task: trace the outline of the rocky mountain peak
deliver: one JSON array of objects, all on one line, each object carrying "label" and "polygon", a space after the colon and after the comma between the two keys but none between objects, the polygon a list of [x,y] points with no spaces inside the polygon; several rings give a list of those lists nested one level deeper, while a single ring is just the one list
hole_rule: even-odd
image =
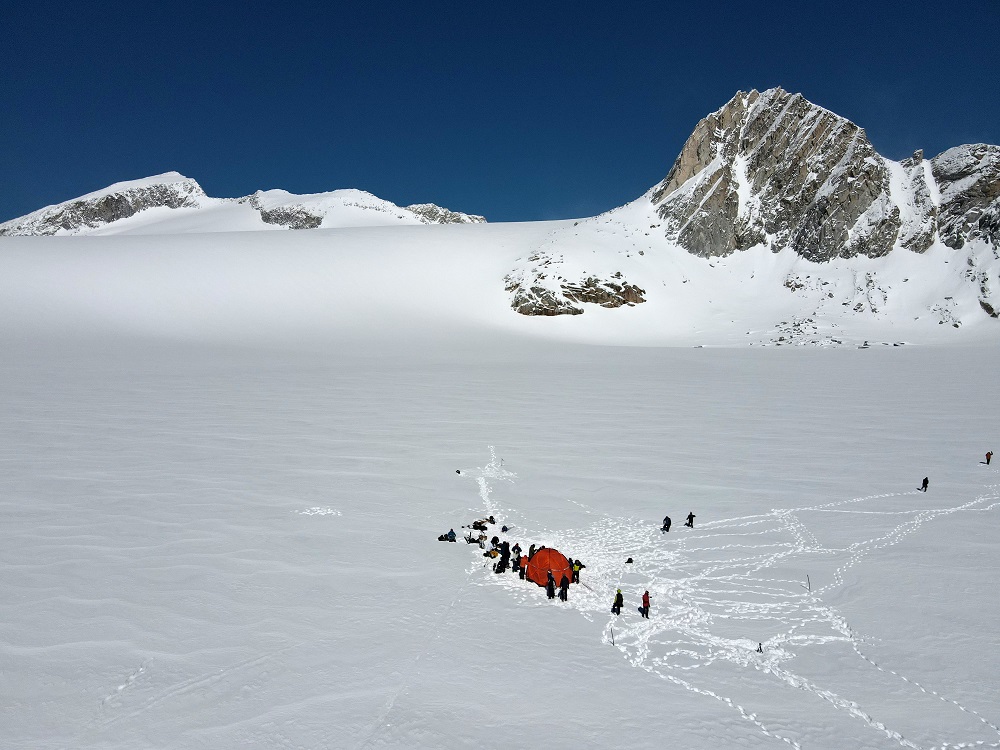
[{"label": "rocky mountain peak", "polygon": [[182,208],[198,206],[206,194],[197,182],[176,172],[168,172],[153,177],[117,183],[103,189],[60,204],[49,206],[17,219],[0,224],[0,236],[24,236],[72,233],[93,229],[130,217],[143,210],[154,207]]},{"label": "rocky mountain peak", "polygon": [[669,235],[690,251],[701,256],[724,255],[758,245],[768,245],[775,251],[788,247],[815,261],[841,256],[882,255],[890,250],[900,225],[898,213],[882,199],[889,193],[890,172],[869,142],[863,129],[846,119],[812,103],[801,96],[776,88],[765,91],[740,92],[723,107],[702,120],[689,138],[665,180],[650,193]]},{"label": "rocky mountain peak", "polygon": [[698,123],[665,179],[648,194],[669,238],[700,257],[722,256],[759,245],[777,252],[787,247],[813,262],[855,256],[882,257],[897,247],[923,253],[938,238],[954,249],[977,237],[996,243],[1000,238],[1000,147],[983,145],[960,146],[927,161],[921,149],[898,163],[877,154],[863,129],[850,121],[779,87],[765,91],[738,92],[727,104]]}]

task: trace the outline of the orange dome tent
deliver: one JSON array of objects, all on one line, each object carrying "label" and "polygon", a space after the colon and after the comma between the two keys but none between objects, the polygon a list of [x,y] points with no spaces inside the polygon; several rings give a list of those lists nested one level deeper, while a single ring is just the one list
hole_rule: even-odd
[{"label": "orange dome tent", "polygon": [[566,557],[553,548],[543,548],[536,552],[527,565],[526,577],[544,588],[547,582],[547,574],[551,569],[557,588],[560,584],[561,579],[564,575],[572,582],[572,571],[571,566]]}]

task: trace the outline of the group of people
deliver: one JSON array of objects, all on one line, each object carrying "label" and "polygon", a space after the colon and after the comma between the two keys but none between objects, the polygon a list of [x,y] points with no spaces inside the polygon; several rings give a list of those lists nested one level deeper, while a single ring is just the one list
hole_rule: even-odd
[{"label": "group of people", "polygon": [[[464,539],[468,544],[477,544],[484,550],[483,557],[494,560],[493,569],[496,574],[504,574],[508,568],[519,575],[520,580],[525,580],[529,562],[537,552],[545,549],[544,545],[537,547],[533,543],[526,554],[522,554],[522,549],[518,543],[511,544],[495,535],[489,539],[487,535],[488,526],[497,524],[495,517],[491,515],[462,527],[471,529]],[[567,557],[570,572],[562,575],[558,583],[550,569],[547,573],[546,593],[549,599],[554,599],[557,595],[561,601],[568,601],[568,591],[570,583],[580,583],[580,570],[586,567],[580,560]],[[455,542],[457,538],[453,528],[446,533],[439,536],[438,541]],[[504,525],[500,530],[504,533],[508,532],[508,527]]]},{"label": "group of people", "polygon": [[[661,529],[662,532],[669,532],[671,525],[671,519],[669,515],[664,517]],[[690,511],[686,518],[684,525],[689,528],[693,528],[694,522],[696,516]]]}]

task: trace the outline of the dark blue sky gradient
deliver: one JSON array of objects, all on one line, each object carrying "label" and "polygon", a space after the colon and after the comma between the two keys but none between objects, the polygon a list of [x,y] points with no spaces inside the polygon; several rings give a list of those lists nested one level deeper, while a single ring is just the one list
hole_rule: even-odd
[{"label": "dark blue sky gradient", "polygon": [[941,3],[559,3],[349,3],[157,3],[139,1],[109,4],[20,3],[6,6],[0,58],[0,178],[0,221],[121,181],[173,170],[197,179],[211,196],[228,197],[276,187],[303,194],[356,186],[399,204],[430,202],[500,221],[579,217],[598,213],[633,199],[663,178],[698,119],[722,106],[736,91],[781,85],[864,126],[878,151],[894,159],[923,147],[929,156],[964,142],[1000,143],[1000,66],[995,46],[1000,20],[1000,0]]}]

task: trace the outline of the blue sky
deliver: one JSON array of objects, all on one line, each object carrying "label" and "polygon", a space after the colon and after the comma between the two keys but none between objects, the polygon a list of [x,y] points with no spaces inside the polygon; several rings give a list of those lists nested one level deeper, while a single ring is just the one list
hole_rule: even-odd
[{"label": "blue sky", "polygon": [[663,178],[696,122],[739,91],[781,85],[864,126],[877,150],[894,159],[923,147],[928,156],[964,142],[1000,143],[1000,67],[995,49],[1000,0],[941,3],[588,3],[398,3],[146,3],[22,3],[6,6],[0,58],[0,179],[0,221],[121,181],[174,170],[197,179],[212,196],[231,197],[276,187],[299,193],[358,187],[397,203],[432,202],[500,222],[589,216],[633,199]]}]

